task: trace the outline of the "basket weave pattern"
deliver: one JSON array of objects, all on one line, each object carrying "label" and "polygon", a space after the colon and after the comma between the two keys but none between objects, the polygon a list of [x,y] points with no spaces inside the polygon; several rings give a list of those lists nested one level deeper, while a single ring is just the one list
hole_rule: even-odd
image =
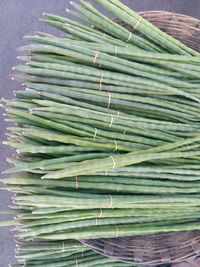
[{"label": "basket weave pattern", "polygon": [[[166,263],[179,262],[185,261],[200,254],[200,231],[184,231],[180,232],[173,232],[143,235],[137,235],[129,237],[120,238],[109,238],[85,240],[80,240],[80,241],[96,251],[104,255],[124,262],[146,264],[153,265]],[[161,29],[195,50],[200,52],[200,21],[192,17],[168,12],[158,11],[147,11],[139,13],[141,16],[148,20]],[[114,20],[131,31],[134,29],[118,20]]]},{"label": "basket weave pattern", "polygon": [[181,262],[200,254],[200,231],[184,231],[180,232],[172,232],[155,234],[145,235],[136,235],[131,237],[102,239],[82,240],[83,243],[87,245],[94,250],[100,253],[105,255],[116,259],[121,261],[133,263],[150,264],[157,264],[177,262]]},{"label": "basket weave pattern", "polygon": [[[142,17],[146,19],[156,26],[170,35],[174,37],[195,50],[200,52],[200,20],[197,19],[189,16],[169,12],[159,11],[145,11],[139,13]],[[130,31],[134,32],[132,27],[116,19],[115,21],[125,27]]]}]

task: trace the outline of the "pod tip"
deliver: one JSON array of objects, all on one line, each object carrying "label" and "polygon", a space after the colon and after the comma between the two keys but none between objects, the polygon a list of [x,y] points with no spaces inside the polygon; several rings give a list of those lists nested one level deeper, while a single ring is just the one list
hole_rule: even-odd
[{"label": "pod tip", "polygon": [[63,27],[70,27],[70,24],[66,23],[64,23]]}]

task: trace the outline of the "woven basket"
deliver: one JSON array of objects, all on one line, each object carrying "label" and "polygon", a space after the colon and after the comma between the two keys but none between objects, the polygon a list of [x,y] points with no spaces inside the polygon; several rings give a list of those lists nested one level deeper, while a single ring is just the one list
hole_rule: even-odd
[{"label": "woven basket", "polygon": [[[200,52],[200,20],[197,19],[189,16],[169,12],[159,11],[143,11],[145,12],[140,12],[140,15],[155,25],[162,30],[166,32],[170,35],[181,41],[181,42],[194,49],[195,50]],[[117,19],[114,20],[117,22],[128,29],[128,30],[133,32],[133,28],[132,27],[125,24]]]},{"label": "woven basket", "polygon": [[[117,260],[125,262],[150,265],[157,265],[161,264],[188,261],[200,254],[200,231],[182,231],[180,232],[173,232],[143,235],[137,235],[129,237],[119,238],[109,238],[85,240],[79,240],[83,243],[99,253]],[[200,22],[198,19],[184,15],[160,11],[146,11],[139,14],[161,29],[190,47],[200,52]],[[115,21],[132,31],[134,30],[131,27],[116,19]]]}]

